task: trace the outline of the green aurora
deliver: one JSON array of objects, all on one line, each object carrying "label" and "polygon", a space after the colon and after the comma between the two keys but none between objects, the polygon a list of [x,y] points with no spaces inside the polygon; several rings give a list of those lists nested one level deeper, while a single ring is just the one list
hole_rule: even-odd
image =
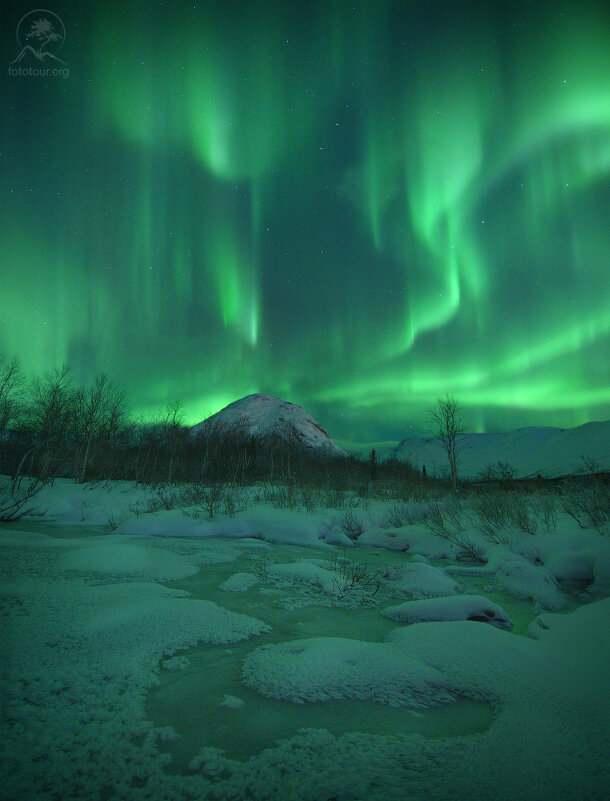
[{"label": "green aurora", "polygon": [[[20,354],[25,371],[38,372],[67,362],[82,383],[104,370],[127,391],[135,414],[154,415],[170,400],[181,399],[192,424],[251,391],[277,395],[302,405],[340,440],[401,438],[410,426],[425,426],[425,409],[448,390],[462,401],[469,430],[501,430],[529,424],[569,426],[610,417],[610,17],[605,3],[437,0],[413,2],[166,2],[63,4],[53,8],[67,29],[61,56],[70,68],[69,78],[2,75],[0,286],[0,352]],[[14,32],[27,7],[17,2],[4,16],[2,52],[7,68],[18,53]]]}]

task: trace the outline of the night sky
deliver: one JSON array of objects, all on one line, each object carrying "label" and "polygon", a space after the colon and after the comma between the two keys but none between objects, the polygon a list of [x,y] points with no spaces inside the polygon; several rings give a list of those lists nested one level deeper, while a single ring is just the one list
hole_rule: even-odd
[{"label": "night sky", "polygon": [[[403,437],[411,426],[426,426],[424,410],[440,395],[451,391],[462,401],[469,430],[505,430],[528,424],[570,426],[610,417],[610,18],[604,2],[419,0],[411,2],[168,2],[62,3],[49,7],[65,25],[65,39],[49,46],[69,70],[69,77],[11,75],[8,68],[21,51],[15,33],[21,16],[35,7],[16,2],[3,10],[0,159],[0,352],[19,355],[30,374],[68,363],[81,383],[105,370],[128,393],[135,414],[153,415],[170,400],[181,399],[192,424],[245,394],[262,391],[301,404],[338,439],[358,441]],[[29,54],[12,67],[40,67],[42,63]]]}]

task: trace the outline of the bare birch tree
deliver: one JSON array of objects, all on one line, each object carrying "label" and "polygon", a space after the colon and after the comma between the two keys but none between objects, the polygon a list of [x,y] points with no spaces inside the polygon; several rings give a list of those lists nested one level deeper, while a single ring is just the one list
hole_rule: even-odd
[{"label": "bare birch tree", "polygon": [[84,455],[77,479],[79,483],[84,482],[91,451],[91,446],[96,442],[102,439],[109,440],[115,435],[125,414],[125,393],[118,391],[106,374],[102,373],[96,377],[93,385],[88,389],[80,389],[76,391],[74,401],[73,433],[84,449]]},{"label": "bare birch tree", "polygon": [[8,358],[0,355],[0,436],[4,433],[11,423],[14,422],[18,415],[24,381],[23,375],[20,368],[19,358],[15,356]]},{"label": "bare birch tree", "polygon": [[458,399],[447,393],[444,398],[439,398],[429,412],[433,427],[433,432],[447,455],[449,463],[452,483],[454,491],[457,491],[457,465],[463,433],[465,429],[462,418],[462,409]]}]

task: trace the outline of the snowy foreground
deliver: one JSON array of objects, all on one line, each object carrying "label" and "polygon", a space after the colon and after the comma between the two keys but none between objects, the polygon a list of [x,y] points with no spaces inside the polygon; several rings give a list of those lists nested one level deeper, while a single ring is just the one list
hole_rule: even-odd
[{"label": "snowy foreground", "polygon": [[89,488],[58,480],[40,495],[48,517],[0,527],[1,800],[104,799],[274,799],[308,801],[467,799],[594,801],[607,798],[610,749],[610,538],[558,514],[556,530],[511,535],[505,546],[479,540],[484,562],[458,561],[454,544],[415,523],[389,528],[385,501],[357,510],[365,530],[355,543],[333,523],[335,510],[285,511],[255,499],[236,515],[197,520],[176,509],[143,512],[154,492],[126,484]]}]

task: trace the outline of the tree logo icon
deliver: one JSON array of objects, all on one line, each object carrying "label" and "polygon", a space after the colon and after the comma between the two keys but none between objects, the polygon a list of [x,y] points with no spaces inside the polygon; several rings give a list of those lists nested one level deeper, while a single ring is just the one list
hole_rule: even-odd
[{"label": "tree logo icon", "polygon": [[62,21],[55,13],[45,9],[38,9],[29,12],[22,17],[18,24],[16,34],[20,51],[17,57],[13,60],[12,64],[20,63],[29,54],[39,61],[49,60],[62,64],[66,63],[56,55],[64,44],[65,36],[65,28]]}]

